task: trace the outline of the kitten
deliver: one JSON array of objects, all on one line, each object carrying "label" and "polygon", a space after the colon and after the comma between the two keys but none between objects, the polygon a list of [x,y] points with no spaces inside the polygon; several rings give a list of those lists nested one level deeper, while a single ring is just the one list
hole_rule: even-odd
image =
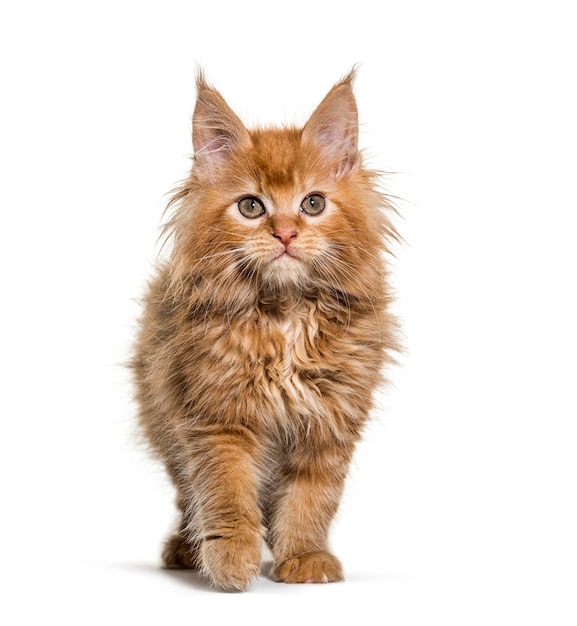
[{"label": "kitten", "polygon": [[173,242],[169,260],[159,268],[146,297],[134,361],[141,426],[176,487],[180,521],[178,531],[166,543],[163,554],[164,567],[198,569],[217,587],[243,589],[259,574],[263,538],[274,555],[272,578],[288,583],[341,581],[343,577],[340,561],[328,551],[328,528],[338,507],[349,463],[372,405],[372,394],[381,380],[381,368],[392,361],[396,348],[395,321],[388,310],[390,304],[385,255],[397,234],[388,217],[392,208],[379,189],[377,173],[364,168],[358,148],[357,108],[352,88],[354,71],[333,87],[303,127],[248,129],[199,72],[193,124],[194,163],[189,177],[170,200],[174,213],[165,230]]}]

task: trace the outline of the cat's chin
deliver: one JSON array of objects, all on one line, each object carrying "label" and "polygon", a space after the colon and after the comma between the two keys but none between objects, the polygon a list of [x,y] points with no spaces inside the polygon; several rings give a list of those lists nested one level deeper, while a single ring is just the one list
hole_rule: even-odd
[{"label": "cat's chin", "polygon": [[274,284],[279,286],[298,285],[306,281],[307,275],[305,264],[295,256],[287,253],[283,253],[274,259],[268,266],[263,277],[267,283]]}]

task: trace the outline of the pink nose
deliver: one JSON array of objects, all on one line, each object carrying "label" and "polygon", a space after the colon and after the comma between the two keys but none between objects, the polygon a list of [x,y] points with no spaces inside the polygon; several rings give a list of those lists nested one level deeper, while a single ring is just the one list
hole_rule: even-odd
[{"label": "pink nose", "polygon": [[279,239],[284,245],[286,249],[291,242],[291,240],[297,237],[297,232],[295,228],[289,227],[287,228],[279,228],[274,231],[273,236]]}]

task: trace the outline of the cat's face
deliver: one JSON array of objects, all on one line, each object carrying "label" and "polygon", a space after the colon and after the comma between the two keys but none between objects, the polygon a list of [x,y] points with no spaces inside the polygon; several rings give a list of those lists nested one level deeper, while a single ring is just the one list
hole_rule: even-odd
[{"label": "cat's face", "polygon": [[227,208],[227,217],[231,226],[238,235],[234,253],[238,266],[249,271],[258,272],[264,281],[270,283],[293,283],[300,284],[310,279],[315,272],[315,268],[332,258],[331,242],[326,233],[331,221],[330,214],[338,209],[326,195],[320,191],[308,192],[303,188],[284,192],[257,192],[252,190]]},{"label": "cat's face", "polygon": [[[253,274],[266,283],[278,285],[303,285],[323,279],[330,281],[346,270],[348,249],[355,244],[354,227],[339,205],[339,186],[330,172],[318,167],[314,170],[314,160],[321,158],[310,146],[305,150],[294,132],[275,132],[273,142],[265,130],[253,134],[252,148],[236,156],[234,166],[238,186],[231,194],[232,201],[227,204],[221,218],[224,239],[230,243],[231,255],[237,267],[246,274]],[[251,155],[252,150],[258,150],[258,159]],[[278,153],[283,155],[282,163],[278,163]]]},{"label": "cat's face", "polygon": [[218,93],[199,80],[199,94],[193,122],[193,139],[195,147],[194,181],[197,188],[194,205],[188,224],[180,226],[188,231],[187,244],[192,263],[229,281],[238,276],[277,288],[323,286],[347,292],[359,284],[382,241],[382,227],[377,206],[383,199],[373,188],[372,175],[362,169],[357,148],[358,127],[356,106],[349,77],[333,88],[302,129],[291,128],[247,130]]}]

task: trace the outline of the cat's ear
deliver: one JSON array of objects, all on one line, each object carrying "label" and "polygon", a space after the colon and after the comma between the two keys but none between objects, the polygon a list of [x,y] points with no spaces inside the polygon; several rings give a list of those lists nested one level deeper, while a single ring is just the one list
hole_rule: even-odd
[{"label": "cat's ear", "polygon": [[196,163],[209,174],[214,173],[230,158],[231,154],[243,144],[248,143],[250,139],[248,131],[236,114],[232,111],[218,91],[208,85],[202,72],[200,70],[197,75],[197,99],[193,117],[193,129],[192,136]]},{"label": "cat's ear", "polygon": [[359,161],[358,138],[358,112],[352,86],[356,73],[354,68],[349,74],[333,87],[310,117],[304,128],[302,137],[305,142],[311,142],[321,147],[328,160],[333,163],[333,174],[337,177],[342,177],[357,165]]}]

